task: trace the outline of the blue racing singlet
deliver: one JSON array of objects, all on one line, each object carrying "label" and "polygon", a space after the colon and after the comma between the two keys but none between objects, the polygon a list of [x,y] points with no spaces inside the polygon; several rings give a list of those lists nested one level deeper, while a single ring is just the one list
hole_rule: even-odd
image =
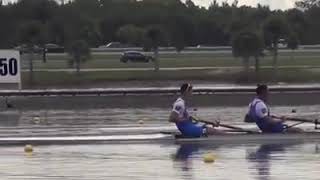
[{"label": "blue racing singlet", "polygon": [[[256,108],[257,104],[262,103],[264,103],[260,100],[255,100],[257,101],[253,101],[250,105],[249,114],[250,118],[254,120],[259,128],[263,133],[280,133],[284,132],[286,125],[285,125],[281,122],[273,124],[267,122],[265,118],[262,118],[257,115]],[[270,116],[270,113],[268,109],[268,116]]]},{"label": "blue racing singlet", "polygon": [[186,107],[183,99],[180,98],[175,102],[173,111],[174,111],[179,114],[179,117],[182,118],[182,121],[176,122],[176,126],[185,138],[198,138],[204,135],[205,129],[204,127],[200,126],[198,126],[192,122],[192,118],[189,114]]}]

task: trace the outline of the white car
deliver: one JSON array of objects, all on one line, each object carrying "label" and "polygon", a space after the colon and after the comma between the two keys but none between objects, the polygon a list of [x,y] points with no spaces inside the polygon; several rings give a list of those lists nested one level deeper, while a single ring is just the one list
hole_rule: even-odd
[{"label": "white car", "polygon": [[105,45],[99,46],[99,48],[126,48],[130,47],[130,46],[126,44],[122,44],[119,42],[111,42]]}]

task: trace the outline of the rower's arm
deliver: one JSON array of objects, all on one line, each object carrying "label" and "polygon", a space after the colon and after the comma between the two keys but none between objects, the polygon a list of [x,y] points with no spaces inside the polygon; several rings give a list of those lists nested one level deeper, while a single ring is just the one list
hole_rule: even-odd
[{"label": "rower's arm", "polygon": [[266,116],[265,119],[266,117],[266,121],[272,124],[276,124],[280,122],[283,122],[283,120],[276,119],[271,116]]},{"label": "rower's arm", "polygon": [[276,124],[283,121],[276,119],[269,115],[269,110],[265,103],[259,102],[256,106],[255,112],[256,110],[256,115],[260,118],[261,118],[266,122],[270,123],[271,124]]},{"label": "rower's arm", "polygon": [[180,121],[179,114],[174,111],[172,111],[169,118],[169,122],[176,123],[174,122],[179,122]]},{"label": "rower's arm", "polygon": [[183,119],[185,108],[185,107],[184,103],[178,102],[179,103],[175,103],[172,110],[169,118],[169,122],[174,122],[174,123],[182,121]]}]

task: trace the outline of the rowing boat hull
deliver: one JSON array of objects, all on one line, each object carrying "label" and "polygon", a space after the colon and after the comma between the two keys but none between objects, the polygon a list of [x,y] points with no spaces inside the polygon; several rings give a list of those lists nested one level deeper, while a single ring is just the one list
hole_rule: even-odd
[{"label": "rowing boat hull", "polygon": [[285,134],[247,134],[235,133],[224,135],[216,135],[208,137],[196,138],[176,138],[171,135],[158,134],[152,135],[122,136],[73,136],[51,137],[12,137],[0,138],[0,145],[23,145],[28,144],[41,145],[64,144],[150,144],[154,143],[163,144],[238,144],[261,143],[286,143],[291,142],[295,143],[312,142],[320,142],[320,133],[315,132],[313,133]]},{"label": "rowing boat hull", "polygon": [[40,145],[55,145],[78,144],[138,144],[161,143],[173,143],[176,139],[171,135],[157,134],[149,135],[116,135],[112,136],[108,135],[94,136],[91,135],[87,136],[58,136],[52,137],[54,136],[30,137],[0,137],[0,145],[23,145],[27,144]]},{"label": "rowing boat hull", "polygon": [[293,142],[320,142],[320,133],[316,132],[312,132],[314,133],[306,133],[284,134],[238,134],[218,135],[212,136],[195,139],[189,138],[177,138],[176,141],[177,144],[200,143],[201,144],[234,144],[263,143],[279,143],[284,142],[282,143]]}]

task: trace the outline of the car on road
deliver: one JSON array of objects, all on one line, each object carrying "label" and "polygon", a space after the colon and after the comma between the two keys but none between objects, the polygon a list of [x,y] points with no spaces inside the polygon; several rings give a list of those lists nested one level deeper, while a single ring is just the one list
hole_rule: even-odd
[{"label": "car on road", "polygon": [[[13,48],[14,49],[20,52],[20,54],[24,54],[29,52],[29,48],[28,48],[27,44],[22,44]],[[33,45],[32,49],[34,53],[38,53],[39,54],[43,52],[43,48],[42,48],[37,45]]]},{"label": "car on road", "polygon": [[126,48],[133,47],[131,45],[127,44],[123,44],[119,42],[111,42],[105,45],[99,46],[99,48]]},{"label": "car on road", "polygon": [[145,54],[141,52],[135,51],[127,51],[123,53],[120,59],[120,61],[124,63],[131,62],[142,62],[147,63],[155,60],[154,59],[152,56],[150,56]]},{"label": "car on road", "polygon": [[65,48],[59,45],[51,43],[47,43],[49,44],[45,44],[46,52],[49,53],[63,53],[65,52]]}]

